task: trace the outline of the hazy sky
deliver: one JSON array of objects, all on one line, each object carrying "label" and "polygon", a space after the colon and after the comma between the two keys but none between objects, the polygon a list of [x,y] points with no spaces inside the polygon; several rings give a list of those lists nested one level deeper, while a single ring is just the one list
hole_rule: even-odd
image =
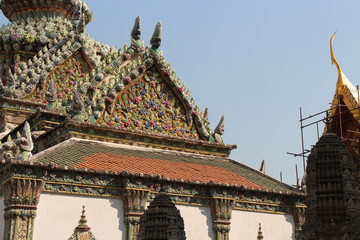
[{"label": "hazy sky", "polygon": [[[85,0],[93,12],[93,21],[87,25],[87,32],[95,39],[115,47],[122,47],[126,42],[130,43],[130,33],[135,17],[140,15],[142,19],[142,39],[148,44],[157,21],[162,21],[163,27],[162,48],[166,59],[171,63],[172,67],[190,89],[197,105],[202,109],[208,106],[211,125],[214,130],[223,113],[226,119],[224,139],[225,143],[238,145],[237,149],[232,151],[231,158],[258,169],[262,160],[266,160],[266,172],[277,179],[283,171],[283,179],[286,183],[295,184],[295,163],[299,168],[299,174],[302,175],[302,159],[289,156],[286,152],[301,153],[299,107],[303,107],[303,115],[307,116],[329,108],[334,94],[337,77],[337,70],[330,62],[329,39],[336,30],[337,34],[334,40],[335,55],[348,79],[355,85],[359,84],[360,72],[359,64],[360,50],[360,0],[326,0],[280,1],[276,0],[230,1],[158,1],[140,0],[134,1],[104,0]],[[307,128],[305,132],[305,143],[307,150],[316,142],[316,128]],[[0,24],[8,23],[3,14],[0,18]],[[324,130],[321,124],[320,133]]]}]

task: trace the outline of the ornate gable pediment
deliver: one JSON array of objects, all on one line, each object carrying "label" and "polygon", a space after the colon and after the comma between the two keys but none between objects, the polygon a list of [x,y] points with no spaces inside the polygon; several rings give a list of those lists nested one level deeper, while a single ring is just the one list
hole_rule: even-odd
[{"label": "ornate gable pediment", "polygon": [[73,91],[86,82],[86,76],[90,71],[90,67],[85,60],[82,55],[80,51],[76,51],[74,54],[64,61],[64,62],[48,75],[46,82],[43,87],[38,84],[34,89],[32,93],[25,97],[28,100],[35,102],[39,102],[48,104],[48,109],[56,109],[61,112],[65,113],[67,109],[61,108],[67,106],[68,100]]},{"label": "ornate gable pediment", "polygon": [[192,106],[188,106],[186,102],[182,101],[178,95],[184,90],[180,87],[176,89],[167,82],[157,70],[155,66],[144,73],[139,75],[133,82],[130,77],[124,79],[128,83],[113,99],[107,98],[108,102],[114,102],[110,108],[110,112],[104,111],[103,115],[96,123],[124,128],[128,128],[140,131],[151,131],[162,134],[171,135],[193,139],[199,139],[199,135],[195,125],[193,124],[192,115]]},{"label": "ornate gable pediment", "polygon": [[131,45],[118,50],[110,48],[91,39],[85,34],[84,25],[84,15],[80,6],[74,13],[72,18],[73,30],[62,40],[55,39],[40,50],[38,54],[26,63],[22,63],[20,71],[13,75],[9,72],[10,83],[2,87],[6,96],[34,104],[51,111],[58,112],[62,114],[70,114],[72,119],[87,124],[96,124],[139,132],[145,132],[194,140],[200,140],[223,143],[222,136],[224,127],[224,117],[220,122],[214,133],[209,125],[207,108],[203,113],[195,104],[193,99],[190,95],[190,91],[172,69],[159,49],[161,41],[161,22],[158,23],[150,42],[152,47],[144,46],[144,42],[140,40],[140,17],[137,18],[131,33]]}]

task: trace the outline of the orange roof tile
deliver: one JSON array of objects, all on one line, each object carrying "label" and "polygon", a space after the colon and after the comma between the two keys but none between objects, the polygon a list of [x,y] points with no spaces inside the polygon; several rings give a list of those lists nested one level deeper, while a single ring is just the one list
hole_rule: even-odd
[{"label": "orange roof tile", "polygon": [[83,161],[72,166],[74,167],[81,168],[85,168],[97,170],[104,170],[120,172],[124,170],[130,172],[156,175],[161,173],[164,177],[194,181],[208,182],[212,180],[217,183],[243,185],[246,187],[251,187],[265,189],[265,188],[250,181],[244,177],[219,167],[215,166],[199,164],[179,162],[164,160],[132,156],[111,154],[109,153],[96,153],[86,157],[85,156]]}]

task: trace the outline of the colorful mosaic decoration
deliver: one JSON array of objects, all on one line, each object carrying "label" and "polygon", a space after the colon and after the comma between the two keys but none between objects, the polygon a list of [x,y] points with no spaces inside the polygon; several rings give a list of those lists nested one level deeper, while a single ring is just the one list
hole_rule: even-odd
[{"label": "colorful mosaic decoration", "polygon": [[194,104],[194,100],[190,96],[190,91],[172,69],[170,64],[166,62],[159,47],[161,42],[161,23],[157,24],[151,41],[152,47],[144,47],[144,43],[140,41],[140,18],[136,19],[131,35],[131,47],[125,44],[123,49],[117,50],[92,40],[85,33],[84,26],[86,7],[82,6],[75,9],[72,19],[73,30],[68,33],[61,41],[55,38],[42,47],[36,55],[26,61],[19,60],[19,69],[7,73],[5,84],[1,83],[0,94],[13,98],[29,101],[35,104],[45,104],[47,109],[65,114],[70,114],[74,120],[92,124],[97,124],[140,132],[149,132],[193,140],[202,140],[223,143],[221,136],[224,131],[224,117],[213,132],[209,125],[207,108],[204,113]]},{"label": "colorful mosaic decoration", "polygon": [[[73,99],[73,91],[83,84],[85,80],[87,71],[89,73],[89,67],[78,50],[75,54],[68,59],[60,66],[54,71],[50,74],[46,82],[45,87],[38,85],[30,96],[24,97],[34,102],[40,102],[44,103],[49,104],[48,108],[58,110],[62,113],[71,113],[72,109],[66,108]],[[51,91],[54,89],[53,94]]]},{"label": "colorful mosaic decoration", "polygon": [[[198,135],[194,125],[188,125],[184,108],[171,89],[157,72],[147,72],[144,76],[130,84],[115,97],[115,102],[114,111],[111,116],[107,115],[100,121],[100,123],[112,126],[117,126],[121,128],[129,128],[144,131],[151,131],[159,133],[193,139],[198,139]],[[178,87],[178,91],[182,91],[182,89]],[[112,101],[110,97],[107,101]]]}]

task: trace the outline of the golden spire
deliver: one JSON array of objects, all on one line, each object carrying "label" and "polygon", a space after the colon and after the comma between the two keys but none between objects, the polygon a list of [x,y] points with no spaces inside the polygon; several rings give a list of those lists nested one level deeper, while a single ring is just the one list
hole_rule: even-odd
[{"label": "golden spire", "polygon": [[338,62],[337,61],[334,55],[332,43],[334,36],[335,38],[336,33],[336,31],[331,38],[330,40],[330,44],[331,58],[332,64],[335,64],[338,70],[338,79],[337,84],[336,86],[338,90],[341,90],[342,86],[346,85],[345,84],[344,79],[346,78],[341,69]]}]

